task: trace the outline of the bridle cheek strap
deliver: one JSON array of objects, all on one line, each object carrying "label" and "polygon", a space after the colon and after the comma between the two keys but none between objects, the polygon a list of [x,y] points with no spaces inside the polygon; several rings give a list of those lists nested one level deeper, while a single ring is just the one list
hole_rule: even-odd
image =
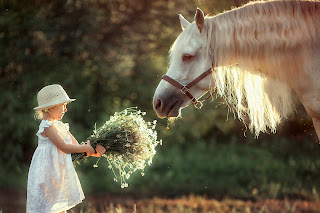
[{"label": "bridle cheek strap", "polygon": [[170,77],[166,75],[164,75],[163,74],[162,79],[166,81],[172,85],[177,88],[185,95],[190,98],[193,105],[198,109],[199,109],[203,106],[203,102],[209,98],[210,96],[211,98],[211,94],[202,101],[199,101],[195,98],[194,98],[190,92],[190,88],[195,85],[200,81],[206,77],[213,72],[212,68],[209,68],[209,69],[200,75],[192,81],[186,85],[183,85],[178,82]]}]

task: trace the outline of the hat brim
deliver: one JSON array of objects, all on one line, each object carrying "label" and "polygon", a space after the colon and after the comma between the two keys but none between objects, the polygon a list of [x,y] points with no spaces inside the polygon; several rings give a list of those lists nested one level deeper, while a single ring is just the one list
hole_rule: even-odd
[{"label": "hat brim", "polygon": [[32,109],[37,110],[41,110],[53,107],[63,103],[69,103],[74,101],[77,99],[68,99],[66,100],[58,100],[53,102],[49,102],[49,103],[38,106]]}]

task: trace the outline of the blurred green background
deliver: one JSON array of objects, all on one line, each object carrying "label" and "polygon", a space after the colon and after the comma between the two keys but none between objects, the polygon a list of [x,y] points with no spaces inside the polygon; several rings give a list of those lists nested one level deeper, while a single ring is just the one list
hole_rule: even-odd
[{"label": "blurred green background", "polygon": [[0,142],[0,191],[5,192],[12,191],[26,193],[28,167],[37,144],[36,134],[39,123],[34,117],[33,107],[37,106],[36,94],[44,86],[55,83],[61,84],[70,96],[78,100],[68,106],[68,112],[62,121],[69,123],[73,134],[79,141],[83,141],[92,133],[95,123],[100,126],[115,112],[130,106],[136,106],[147,113],[145,119],[151,121],[157,118],[158,122],[157,130],[159,138],[163,139],[163,145],[157,147],[157,153],[151,166],[147,168],[143,177],[139,174],[135,174],[128,180],[129,188],[121,189],[119,183],[113,182],[113,174],[107,167],[107,162],[101,159],[99,168],[93,168],[94,159],[76,168],[85,193],[113,194],[139,197],[144,196],[172,197],[191,194],[210,196],[218,199],[228,197],[244,199],[286,198],[318,199],[320,179],[320,147],[310,119],[300,105],[296,106],[298,112],[280,126],[276,134],[261,134],[257,140],[234,116],[221,99],[216,97],[199,110],[189,107],[182,111],[183,117],[170,124],[167,131],[167,120],[158,118],[152,108],[152,97],[161,76],[165,73],[168,66],[168,51],[170,46],[181,31],[178,14],[183,14],[189,21],[193,21],[195,9],[199,7],[207,14],[214,15],[247,2],[240,0],[102,0],[59,0],[55,1],[43,0],[19,0],[1,1],[0,18]]}]

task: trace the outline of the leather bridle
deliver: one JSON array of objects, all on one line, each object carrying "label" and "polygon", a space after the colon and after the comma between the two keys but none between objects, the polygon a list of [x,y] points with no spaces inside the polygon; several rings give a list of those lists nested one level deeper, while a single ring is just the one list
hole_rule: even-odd
[{"label": "leather bridle", "polygon": [[186,85],[183,85],[178,82],[170,77],[166,75],[163,75],[162,78],[164,80],[171,84],[173,86],[177,88],[185,95],[190,98],[192,103],[195,107],[195,108],[199,109],[203,106],[203,102],[213,95],[210,93],[211,94],[204,99],[205,100],[199,101],[195,98],[194,98],[190,92],[190,88],[195,85],[200,81],[206,77],[213,72],[213,66],[206,71],[200,75],[196,78]]}]

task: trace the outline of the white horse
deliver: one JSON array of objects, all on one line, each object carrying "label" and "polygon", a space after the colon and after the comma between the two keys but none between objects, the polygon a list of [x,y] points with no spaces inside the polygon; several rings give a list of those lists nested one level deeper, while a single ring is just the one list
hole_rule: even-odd
[{"label": "white horse", "polygon": [[[181,25],[183,30],[172,46],[170,52],[170,66],[166,74],[160,82],[154,94],[153,107],[159,117],[176,117],[180,115],[182,108],[187,106],[191,103],[198,105],[197,99],[207,92],[216,89],[218,95],[224,98],[229,106],[235,111],[239,119],[246,123],[248,117],[248,127],[258,136],[260,132],[265,132],[269,129],[274,133],[278,124],[294,110],[293,97],[298,97],[304,106],[308,114],[312,117],[315,129],[319,139],[320,135],[320,1],[311,1],[285,0],[283,1],[255,1],[238,8],[210,17],[205,17],[202,11],[198,8],[195,15],[195,21],[191,24],[181,15],[179,15]],[[205,70],[209,71],[199,77]]]}]

